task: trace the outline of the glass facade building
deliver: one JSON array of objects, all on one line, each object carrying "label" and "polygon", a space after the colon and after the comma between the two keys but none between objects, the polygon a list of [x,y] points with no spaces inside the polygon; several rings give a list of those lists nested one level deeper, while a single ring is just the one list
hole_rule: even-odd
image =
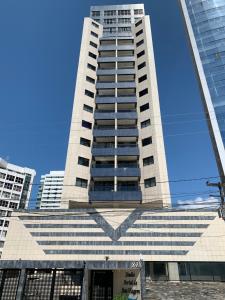
[{"label": "glass facade building", "polygon": [[184,16],[186,25],[192,48],[203,95],[204,104],[206,112],[206,116],[209,121],[209,126],[215,152],[219,168],[220,175],[224,176],[224,161],[225,155],[224,151],[225,139],[225,0],[180,0],[182,9]]}]

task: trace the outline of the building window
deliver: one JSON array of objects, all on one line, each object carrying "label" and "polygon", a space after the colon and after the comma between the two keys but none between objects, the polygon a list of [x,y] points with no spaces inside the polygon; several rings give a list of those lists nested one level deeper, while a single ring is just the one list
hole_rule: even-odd
[{"label": "building window", "polygon": [[92,127],[92,124],[90,122],[83,120],[82,121],[82,127],[89,129],[93,128]]},{"label": "building window", "polygon": [[80,140],[80,144],[84,146],[89,147],[91,146],[91,141],[89,139],[83,138],[81,136]]},{"label": "building window", "polygon": [[146,62],[144,62],[138,65],[138,70],[139,70],[145,67],[146,66]]},{"label": "building window", "polygon": [[15,178],[16,177],[8,174],[6,178],[6,180],[13,181],[14,181]]},{"label": "building window", "polygon": [[143,159],[143,166],[151,165],[154,164],[154,157],[152,156],[150,156]]},{"label": "building window", "polygon": [[92,11],[92,15],[93,17],[97,17],[100,16],[100,11]]},{"label": "building window", "polygon": [[99,28],[99,25],[93,22],[92,21],[92,25],[97,28]]},{"label": "building window", "polygon": [[93,54],[95,53],[89,52],[88,53],[89,57],[96,59],[97,57],[97,55]]},{"label": "building window", "polygon": [[98,34],[92,31],[91,32],[90,31],[91,35],[97,38],[98,38]]},{"label": "building window", "polygon": [[139,78],[138,79],[139,84],[140,83],[147,79],[147,75],[146,74],[144,75]]},{"label": "building window", "polygon": [[145,188],[153,187],[156,186],[156,178],[154,177],[150,178],[144,180],[144,184]]},{"label": "building window", "polygon": [[88,184],[88,180],[77,177],[76,180],[76,181],[75,185],[79,187],[86,188],[87,188]]},{"label": "building window", "polygon": [[139,58],[145,54],[145,51],[144,50],[142,51],[137,54],[137,58]]},{"label": "building window", "polygon": [[142,122],[141,123],[141,128],[144,128],[150,126],[150,119],[148,119]]},{"label": "building window", "polygon": [[104,11],[104,16],[115,16],[116,14],[116,10],[106,10],[108,11]]},{"label": "building window", "polygon": [[144,40],[143,39],[141,40],[140,41],[136,43],[136,47],[138,47],[144,43]]},{"label": "building window", "polygon": [[97,44],[91,41],[89,42],[91,43],[89,43],[92,47],[97,48],[98,47]]},{"label": "building window", "polygon": [[148,94],[148,88],[145,89],[139,92],[139,97],[141,97],[147,94]]},{"label": "building window", "polygon": [[86,76],[86,81],[90,82],[91,83],[95,84],[95,79],[92,78],[88,76]]},{"label": "building window", "polygon": [[118,32],[131,32],[131,27],[118,27]]},{"label": "building window", "polygon": [[142,112],[148,109],[149,109],[149,103],[147,103],[141,106],[140,107],[140,112]]},{"label": "building window", "polygon": [[2,197],[8,199],[6,198],[10,198],[10,193],[8,192],[4,192],[6,191],[2,192]]},{"label": "building window", "polygon": [[139,20],[135,25],[135,27],[138,27],[141,23],[142,25],[142,20]]},{"label": "building window", "polygon": [[131,23],[131,19],[129,18],[119,18],[118,21],[119,24],[130,24]]},{"label": "building window", "polygon": [[89,165],[89,159],[82,157],[79,156],[78,159],[78,164],[84,166],[88,167]]},{"label": "building window", "polygon": [[90,91],[85,89],[85,95],[90,97],[93,98],[94,98],[94,93]]},{"label": "building window", "polygon": [[23,184],[23,178],[17,177],[16,176],[15,182],[21,184]]},{"label": "building window", "polygon": [[5,179],[6,176],[7,175],[1,172],[0,173],[0,178]]},{"label": "building window", "polygon": [[152,137],[149,137],[142,139],[142,145],[143,147],[148,145],[151,144],[152,144]]},{"label": "building window", "polygon": [[143,14],[143,9],[134,9],[134,15],[141,14]]},{"label": "building window", "polygon": [[9,208],[16,209],[18,205],[18,203],[10,202],[9,207]]},{"label": "building window", "polygon": [[19,200],[20,196],[18,194],[12,193],[12,194],[11,198],[15,200]]},{"label": "building window", "polygon": [[84,104],[83,106],[83,110],[87,111],[88,112],[93,113],[93,108],[91,106]]},{"label": "building window", "polygon": [[122,16],[126,15],[130,15],[131,14],[130,10],[118,10],[118,15],[122,15]]},{"label": "building window", "polygon": [[104,19],[104,24],[116,24],[116,19]]},{"label": "building window", "polygon": [[104,27],[103,29],[103,33],[116,33],[116,27]]},{"label": "building window", "polygon": [[87,68],[92,70],[95,71],[96,71],[96,67],[91,64],[88,63],[87,66]]},{"label": "building window", "polygon": [[4,227],[8,227],[9,225],[9,221],[5,221],[4,226]]},{"label": "building window", "polygon": [[5,189],[10,189],[11,190],[13,186],[13,184],[9,183],[6,182],[4,186]]},{"label": "building window", "polygon": [[136,37],[143,33],[143,29],[139,30],[136,34]]},{"label": "building window", "polygon": [[0,181],[0,187],[3,187],[4,183],[5,182]]}]

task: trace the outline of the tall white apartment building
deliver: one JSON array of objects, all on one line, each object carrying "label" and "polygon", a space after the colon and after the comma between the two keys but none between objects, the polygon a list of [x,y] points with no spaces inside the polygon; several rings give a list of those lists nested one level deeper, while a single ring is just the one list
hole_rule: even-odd
[{"label": "tall white apartment building", "polygon": [[22,167],[9,163],[1,158],[0,159],[0,254],[2,251],[2,247],[3,247],[9,224],[10,218],[12,211],[19,208],[24,209],[28,207],[28,205],[34,177],[36,174],[35,170],[24,167]]},{"label": "tall white apartment building", "polygon": [[51,209],[60,208],[63,184],[64,176],[64,171],[50,171],[50,173],[41,176],[40,184],[38,192],[37,199],[36,208],[39,209]]},{"label": "tall white apartment building", "polygon": [[131,5],[92,6],[90,18],[85,18],[84,22],[73,109],[64,180],[63,198],[69,200],[62,203],[63,208],[73,208],[79,205],[110,206],[116,207],[144,205],[160,207],[170,206],[170,196],[162,128],[161,124],[160,109],[150,22],[149,16],[145,14],[143,4],[135,4]]}]

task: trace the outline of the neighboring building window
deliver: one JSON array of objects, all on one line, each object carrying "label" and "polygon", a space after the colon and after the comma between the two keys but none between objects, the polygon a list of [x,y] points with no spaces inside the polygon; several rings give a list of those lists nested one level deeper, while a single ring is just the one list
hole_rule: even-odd
[{"label": "neighboring building window", "polygon": [[19,200],[20,196],[17,194],[12,193],[12,194],[11,198],[15,200]]},{"label": "neighboring building window", "polygon": [[86,81],[90,82],[91,83],[95,84],[95,79],[92,78],[88,76],[86,76]]},{"label": "neighboring building window", "polygon": [[4,227],[8,227],[9,225],[9,221],[5,221],[4,226]]},{"label": "neighboring building window", "polygon": [[148,145],[151,144],[152,144],[152,137],[147,137],[149,138],[142,139],[142,145],[143,147]]},{"label": "neighboring building window", "polygon": [[156,186],[156,178],[154,177],[150,178],[144,180],[144,184],[145,188],[153,187]]},{"label": "neighboring building window", "polygon": [[118,10],[118,15],[130,15],[131,14],[130,10]]},{"label": "neighboring building window", "polygon": [[91,106],[84,104],[83,107],[84,110],[88,112],[93,113],[93,108]]},{"label": "neighboring building window", "polygon": [[148,94],[148,88],[145,89],[139,92],[139,97],[141,97],[147,94]]},{"label": "neighboring building window", "polygon": [[104,11],[104,16],[112,16],[116,15],[116,10],[106,10],[108,11]]},{"label": "neighboring building window", "polygon": [[89,165],[89,159],[82,157],[78,157],[78,164],[81,165],[88,167]]},{"label": "neighboring building window", "polygon": [[127,24],[131,23],[131,19],[129,18],[119,18],[118,21],[119,24]]},{"label": "neighboring building window", "polygon": [[91,35],[97,38],[98,38],[98,34],[92,31],[91,32],[90,31]]},{"label": "neighboring building window", "polygon": [[143,33],[143,29],[139,30],[136,34],[136,37]]},{"label": "neighboring building window", "polygon": [[116,24],[116,19],[104,19],[104,24]]},{"label": "neighboring building window", "polygon": [[[92,21],[92,25],[97,28],[99,28],[99,25],[93,22]],[[98,22],[99,20],[100,19],[96,19],[94,20]]]},{"label": "neighboring building window", "polygon": [[89,42],[91,43],[89,43],[92,47],[97,48],[98,47],[97,44],[91,41]]},{"label": "neighboring building window", "polygon": [[100,11],[92,11],[92,15],[93,17],[97,17],[100,16]]},{"label": "neighboring building window", "polygon": [[9,208],[16,209],[18,205],[17,203],[11,202],[10,201]]},{"label": "neighboring building window", "polygon": [[94,93],[90,91],[85,89],[85,95],[90,97],[93,98],[94,98]]},{"label": "neighboring building window", "polygon": [[147,79],[147,75],[146,74],[138,78],[138,82],[140,83]]},{"label": "neighboring building window", "polygon": [[4,188],[9,189],[11,190],[13,186],[13,184],[9,183],[6,182],[4,186]]},{"label": "neighboring building window", "polygon": [[6,191],[2,192],[2,197],[5,198],[10,198],[10,193],[8,192],[4,192]]},{"label": "neighboring building window", "polygon": [[144,43],[144,40],[143,39],[141,40],[140,41],[136,43],[136,47],[138,47]]},{"label": "neighboring building window", "polygon": [[141,106],[140,107],[140,112],[142,112],[148,109],[149,109],[149,103],[147,103]]},{"label": "neighboring building window", "polygon": [[84,146],[90,147],[91,145],[91,141],[85,138],[82,138],[81,136],[80,140],[80,144]]},{"label": "neighboring building window", "polygon": [[91,64],[88,63],[87,66],[87,68],[92,69],[90,70],[96,71],[96,67]]},{"label": "neighboring building window", "polygon": [[75,185],[79,187],[86,188],[87,188],[88,184],[88,180],[77,177],[76,180],[76,181]]},{"label": "neighboring building window", "polygon": [[148,119],[142,122],[141,123],[141,128],[144,128],[150,126],[150,119]]},{"label": "neighboring building window", "polygon": [[82,121],[82,127],[89,129],[93,128],[92,127],[92,124],[90,122],[83,120]]},{"label": "neighboring building window", "polygon": [[23,178],[17,177],[16,176],[15,182],[21,184],[23,184]]},{"label": "neighboring building window", "polygon": [[15,185],[14,184],[13,190],[20,192],[22,188],[21,186]]},{"label": "neighboring building window", "polygon": [[154,157],[152,156],[150,156],[143,159],[143,166],[151,165],[154,164]]},{"label": "neighboring building window", "polygon": [[118,32],[131,32],[131,27],[118,27]]},{"label": "neighboring building window", "polygon": [[1,172],[0,173],[0,178],[5,179],[6,176],[7,175]]},{"label": "neighboring building window", "polygon": [[[7,207],[8,207],[8,201],[2,200],[0,200],[0,206]],[[2,196],[3,196],[3,195],[2,194]]]},{"label": "neighboring building window", "polygon": [[0,181],[0,186],[1,188],[4,184],[4,182]]},{"label": "neighboring building window", "polygon": [[141,14],[143,14],[143,9],[134,9],[134,15]]},{"label": "neighboring building window", "polygon": [[138,27],[141,23],[142,25],[142,20],[139,20],[135,25],[135,27]]},{"label": "neighboring building window", "polygon": [[142,51],[137,54],[137,58],[139,58],[145,54],[145,51],[144,50]]},{"label": "neighboring building window", "polygon": [[104,27],[103,30],[104,33],[116,33],[116,27]]},{"label": "neighboring building window", "polygon": [[13,181],[14,181],[15,178],[16,177],[8,174],[6,178],[6,180]]},{"label": "neighboring building window", "polygon": [[98,56],[91,52],[88,52],[88,55],[92,58],[96,59],[97,57]]},{"label": "neighboring building window", "polygon": [[144,62],[138,65],[138,70],[139,70],[145,67],[146,66],[146,62]]}]

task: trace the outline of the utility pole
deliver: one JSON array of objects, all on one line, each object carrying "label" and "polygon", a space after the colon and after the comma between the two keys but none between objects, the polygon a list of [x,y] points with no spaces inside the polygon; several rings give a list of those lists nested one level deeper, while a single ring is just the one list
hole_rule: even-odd
[{"label": "utility pole", "polygon": [[224,221],[225,219],[225,211],[224,200],[225,196],[224,191],[225,183],[217,182],[219,183],[211,183],[207,181],[207,183],[206,181],[207,186],[217,187],[219,189],[220,199],[220,207],[218,209],[218,213],[219,217],[223,219]]}]

